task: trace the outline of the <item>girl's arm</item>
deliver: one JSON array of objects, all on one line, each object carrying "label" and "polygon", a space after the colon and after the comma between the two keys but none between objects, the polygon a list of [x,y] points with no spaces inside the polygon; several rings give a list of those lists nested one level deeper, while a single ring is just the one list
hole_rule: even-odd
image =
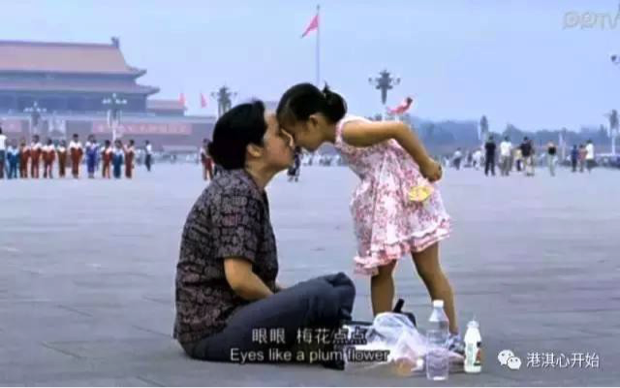
[{"label": "girl's arm", "polygon": [[372,122],[360,121],[352,121],[344,125],[342,136],[345,143],[357,147],[368,147],[392,139],[396,140],[399,144],[414,160],[419,165],[422,175],[432,182],[441,178],[441,168],[428,154],[425,148],[413,130],[412,132],[407,125],[401,122],[395,121]]}]

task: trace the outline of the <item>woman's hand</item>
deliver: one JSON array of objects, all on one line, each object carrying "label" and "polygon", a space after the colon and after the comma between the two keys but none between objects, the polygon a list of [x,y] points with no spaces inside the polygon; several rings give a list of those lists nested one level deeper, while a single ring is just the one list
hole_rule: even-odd
[{"label": "woman's hand", "polygon": [[273,295],[273,293],[257,275],[252,271],[252,263],[248,260],[241,258],[231,258],[233,257],[224,259],[224,267],[226,279],[233,291],[245,300],[252,301],[262,299]]}]

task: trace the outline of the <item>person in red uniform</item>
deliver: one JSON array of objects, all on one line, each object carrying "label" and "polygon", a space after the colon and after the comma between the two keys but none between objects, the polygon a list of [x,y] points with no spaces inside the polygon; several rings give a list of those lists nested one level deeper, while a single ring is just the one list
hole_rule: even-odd
[{"label": "person in red uniform", "polygon": [[42,152],[42,146],[40,142],[40,139],[38,135],[34,135],[33,138],[30,149],[31,155],[30,153],[31,161],[31,177],[34,179],[38,179],[40,175],[40,164]]},{"label": "person in red uniform", "polygon": [[126,146],[124,151],[125,155],[125,175],[127,179],[131,179],[134,167],[135,148],[135,144],[133,139],[130,139],[127,148]]},{"label": "person in red uniform", "polygon": [[106,179],[111,179],[111,165],[113,153],[113,149],[112,149],[110,140],[105,140],[104,147],[102,151],[102,177]]},{"label": "person in red uniform", "polygon": [[31,153],[29,146],[27,145],[26,140],[22,138],[20,145],[20,162],[19,166],[20,174],[20,178],[28,178],[28,164],[30,159]]},{"label": "person in red uniform", "polygon": [[66,141],[62,139],[59,146],[56,151],[57,152],[59,171],[59,177],[63,179],[66,175],[67,155],[67,148]]},{"label": "person in red uniform", "polygon": [[53,165],[55,160],[56,154],[55,146],[53,144],[52,140],[48,139],[46,145],[42,148],[42,152],[44,167],[44,172],[43,176],[46,178],[53,179]]},{"label": "person in red uniform", "polygon": [[72,140],[69,145],[69,151],[72,164],[72,174],[75,179],[79,179],[79,169],[82,159],[83,154],[83,150],[78,134],[74,134]]}]

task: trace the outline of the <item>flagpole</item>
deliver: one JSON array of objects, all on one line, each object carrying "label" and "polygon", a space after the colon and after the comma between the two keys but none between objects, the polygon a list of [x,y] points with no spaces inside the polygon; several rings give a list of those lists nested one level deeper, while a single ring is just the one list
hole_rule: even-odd
[{"label": "flagpole", "polygon": [[316,86],[321,89],[320,82],[320,33],[321,19],[319,15],[320,13],[320,5],[317,5],[317,15],[318,21],[316,37]]}]

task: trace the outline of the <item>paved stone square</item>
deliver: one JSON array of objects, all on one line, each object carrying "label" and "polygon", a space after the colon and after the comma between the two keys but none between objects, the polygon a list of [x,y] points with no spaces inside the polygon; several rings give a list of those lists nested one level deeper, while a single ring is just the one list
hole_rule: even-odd
[{"label": "paved stone square", "polygon": [[[151,175],[140,169],[134,181],[73,180],[33,181],[0,181],[0,385],[280,385],[430,385],[424,378],[402,378],[374,373],[328,371],[320,367],[216,364],[189,360],[171,337],[174,316],[173,287],[182,225],[191,206],[204,186],[198,165],[156,165]],[[620,172],[598,169],[591,176],[560,170],[555,179],[542,169],[533,180],[520,176],[488,178],[475,170],[447,171],[442,186],[444,201],[454,219],[453,236],[442,245],[442,262],[455,288],[461,327],[474,315],[480,322],[486,354],[483,375],[452,374],[446,385],[617,385],[620,377],[617,366],[620,362],[620,263]],[[282,283],[289,284],[339,269],[352,273],[352,258],[355,248],[348,208],[349,195],[357,180],[346,168],[305,167],[299,184],[290,184],[282,174],[269,186],[273,222],[279,245]],[[428,296],[409,259],[403,259],[397,270],[397,293],[423,325],[430,311]],[[600,360],[600,368],[539,368],[527,367],[528,353],[552,353],[572,357],[573,353],[596,353]],[[355,309],[357,319],[370,319],[369,280],[355,276],[358,293]],[[521,370],[511,371],[498,364],[497,353],[509,348],[524,361]]]}]

